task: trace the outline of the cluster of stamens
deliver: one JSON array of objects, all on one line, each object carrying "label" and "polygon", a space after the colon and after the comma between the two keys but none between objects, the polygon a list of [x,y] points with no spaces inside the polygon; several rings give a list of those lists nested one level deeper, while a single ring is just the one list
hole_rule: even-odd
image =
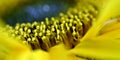
[{"label": "cluster of stamens", "polygon": [[13,28],[9,28],[11,29],[9,30],[12,35],[12,36],[19,37],[21,38],[19,39],[21,39],[23,43],[30,45],[32,49],[42,49],[47,51],[50,48],[60,43],[64,43],[68,48],[73,48],[79,41],[84,35],[90,27],[92,25],[92,21],[95,20],[96,17],[94,17],[98,14],[92,14],[96,11],[92,11],[88,9],[79,10],[81,9],[72,8],[74,9],[69,9],[69,10],[66,14],[60,13],[61,14],[57,17],[46,18],[45,21],[37,22],[29,23],[15,24],[17,25]]}]

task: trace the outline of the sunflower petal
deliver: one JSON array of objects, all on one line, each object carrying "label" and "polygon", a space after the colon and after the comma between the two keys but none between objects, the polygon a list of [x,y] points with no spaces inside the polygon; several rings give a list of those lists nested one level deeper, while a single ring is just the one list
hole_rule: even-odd
[{"label": "sunflower petal", "polygon": [[50,53],[51,60],[68,60],[67,55],[67,50],[63,44],[59,44],[61,45],[56,45],[55,47],[51,48],[49,53]]},{"label": "sunflower petal", "polygon": [[99,59],[120,59],[119,55],[120,57],[120,51],[119,53],[120,49],[120,45],[119,47],[120,43],[120,39],[111,39],[99,38],[96,38],[92,39],[88,39],[87,41],[83,41],[82,43],[78,45],[72,50],[71,51],[72,53],[76,55],[81,56],[92,58]]},{"label": "sunflower petal", "polygon": [[51,48],[49,52],[50,56],[50,59],[53,60],[85,60],[82,58],[76,57],[76,56],[68,53],[69,50],[65,48],[64,44],[60,44],[56,45],[56,46]]},{"label": "sunflower petal", "polygon": [[[0,60],[2,59],[2,60],[7,57],[8,57],[8,55],[14,54],[14,58],[16,56],[21,53],[21,52],[28,51],[30,49],[26,47],[21,44],[13,39],[14,38],[9,37],[7,33],[1,30],[3,29],[0,27]],[[16,55],[16,54],[17,54],[17,55]]]},{"label": "sunflower petal", "polygon": [[[119,13],[120,9],[119,6],[120,6],[119,2],[120,4],[120,0],[109,0],[107,4],[106,2],[106,6],[103,8],[101,8],[101,10],[97,20],[96,24],[91,27],[91,28],[86,34],[83,39],[84,41],[85,38],[92,37],[96,36],[101,29],[104,25],[103,24],[105,21],[118,16],[120,15],[120,11]],[[94,32],[93,33],[93,31],[94,31]]]}]

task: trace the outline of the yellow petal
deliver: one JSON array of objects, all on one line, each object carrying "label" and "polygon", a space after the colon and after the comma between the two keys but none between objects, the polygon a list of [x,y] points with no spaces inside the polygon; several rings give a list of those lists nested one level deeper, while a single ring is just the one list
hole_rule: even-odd
[{"label": "yellow petal", "polygon": [[119,59],[120,59],[119,55],[120,57],[120,51],[119,53],[120,49],[120,40],[119,42],[120,39],[116,39],[115,41],[115,39],[111,39],[99,38],[95,38],[93,39],[89,39],[85,41],[82,42],[78,45],[72,50],[71,49],[70,54],[72,51],[73,54],[86,57],[98,59],[113,59],[111,60],[116,59],[114,60]]},{"label": "yellow petal", "polygon": [[116,38],[120,38],[120,22],[118,21],[114,22],[116,21],[113,22],[106,25],[99,31],[99,35],[96,37],[102,37],[114,39]]},{"label": "yellow petal", "polygon": [[103,24],[103,28],[101,28],[100,32],[99,30],[99,35],[92,37],[87,38],[80,43],[72,50],[71,51],[72,53],[76,55],[88,57],[92,58],[103,59],[108,60],[110,59],[115,60],[113,59],[118,60],[120,59],[119,57],[120,53],[119,50],[120,52],[120,22],[117,20],[110,20],[108,21]]},{"label": "yellow petal", "polygon": [[[119,6],[120,6],[119,2],[120,4],[120,0],[109,0],[107,4],[106,2],[106,6],[104,8],[100,8],[103,10],[100,11],[100,15],[98,17],[96,24],[91,27],[91,28],[86,34],[83,39],[84,41],[85,38],[92,37],[96,36],[100,30],[103,26],[102,24],[107,20],[111,19],[112,18],[120,15],[120,11],[119,13],[120,9]],[[93,33],[93,31],[94,31],[94,32]]]},{"label": "yellow petal", "polygon": [[77,57],[74,55],[68,53],[69,49],[68,51],[63,44],[58,44],[60,45],[56,45],[56,46],[51,48],[49,52],[50,56],[50,60],[84,60],[84,59]]},{"label": "yellow petal", "polygon": [[111,31],[120,29],[120,24],[119,17],[111,20],[109,20],[102,24],[104,25],[102,29],[100,30],[100,34],[104,34],[108,32],[112,32]]},{"label": "yellow petal", "polygon": [[[3,30],[5,29],[2,27],[1,27],[3,23],[1,21],[0,23],[2,23],[0,26],[0,60],[6,59],[9,60],[7,58],[14,58],[18,56],[22,53],[30,50],[27,46],[25,46],[18,42],[17,39],[15,39],[11,38],[7,32]],[[11,60],[12,59],[10,59],[10,60]]]},{"label": "yellow petal", "polygon": [[55,47],[51,48],[49,52],[50,54],[51,60],[68,60],[67,55],[67,48],[66,50],[63,44],[59,44],[61,45],[56,45]]},{"label": "yellow petal", "polygon": [[28,56],[30,57],[28,58],[32,57],[33,60],[50,60],[50,55],[48,54],[49,53],[41,50],[35,50],[37,51],[33,51],[32,56]]}]

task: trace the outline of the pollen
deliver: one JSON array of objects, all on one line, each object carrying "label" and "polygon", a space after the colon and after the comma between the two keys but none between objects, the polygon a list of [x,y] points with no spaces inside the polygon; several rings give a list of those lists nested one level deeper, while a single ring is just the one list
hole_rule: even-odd
[{"label": "pollen", "polygon": [[8,26],[7,29],[9,29],[10,32],[9,33],[13,35],[14,35],[14,37],[22,36],[20,37],[22,38],[20,38],[23,43],[30,45],[33,50],[36,49],[42,49],[46,51],[47,51],[52,47],[60,43],[64,43],[67,48],[69,49],[74,48],[74,46],[78,44],[81,41],[79,41],[84,35],[88,30],[96,19],[96,15],[99,14],[96,12],[98,12],[96,8],[95,10],[95,7],[91,5],[91,6],[86,7],[82,8],[73,8],[67,9],[69,10],[65,13],[60,13],[59,16],[55,17],[48,18],[46,17],[44,21],[38,22],[34,21],[36,22],[31,23],[27,22],[29,23],[23,23],[21,24],[17,23],[15,27]]}]

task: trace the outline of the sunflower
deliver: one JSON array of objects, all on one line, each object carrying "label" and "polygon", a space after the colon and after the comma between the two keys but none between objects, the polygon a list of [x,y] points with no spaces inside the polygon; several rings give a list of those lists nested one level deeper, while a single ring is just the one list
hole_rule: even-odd
[{"label": "sunflower", "polygon": [[[1,18],[0,36],[0,59],[3,60],[118,60],[120,59],[119,54],[120,56],[119,50],[120,46],[119,48],[120,30],[119,24],[120,26],[119,15],[119,4],[120,0],[104,0],[106,1],[90,0],[92,1],[86,0],[82,1],[80,0],[76,0],[77,2],[75,8],[70,8],[66,14],[60,13],[60,16],[56,17],[53,17],[49,20],[47,17],[45,22],[43,22],[37,23],[39,22],[30,23],[24,24],[26,23],[20,24],[16,24],[16,26],[15,28],[8,26],[10,28],[4,28],[2,27],[6,24],[1,21],[3,21]],[[38,33],[37,31],[41,31],[43,33]],[[24,31],[28,33],[26,34],[22,33],[25,32]],[[26,35],[31,37],[27,37],[26,39]],[[0,5],[1,7],[2,5],[2,4]],[[65,26],[65,27],[63,26],[64,24]],[[10,35],[12,34],[13,36]],[[24,36],[24,40],[23,38]]]}]

